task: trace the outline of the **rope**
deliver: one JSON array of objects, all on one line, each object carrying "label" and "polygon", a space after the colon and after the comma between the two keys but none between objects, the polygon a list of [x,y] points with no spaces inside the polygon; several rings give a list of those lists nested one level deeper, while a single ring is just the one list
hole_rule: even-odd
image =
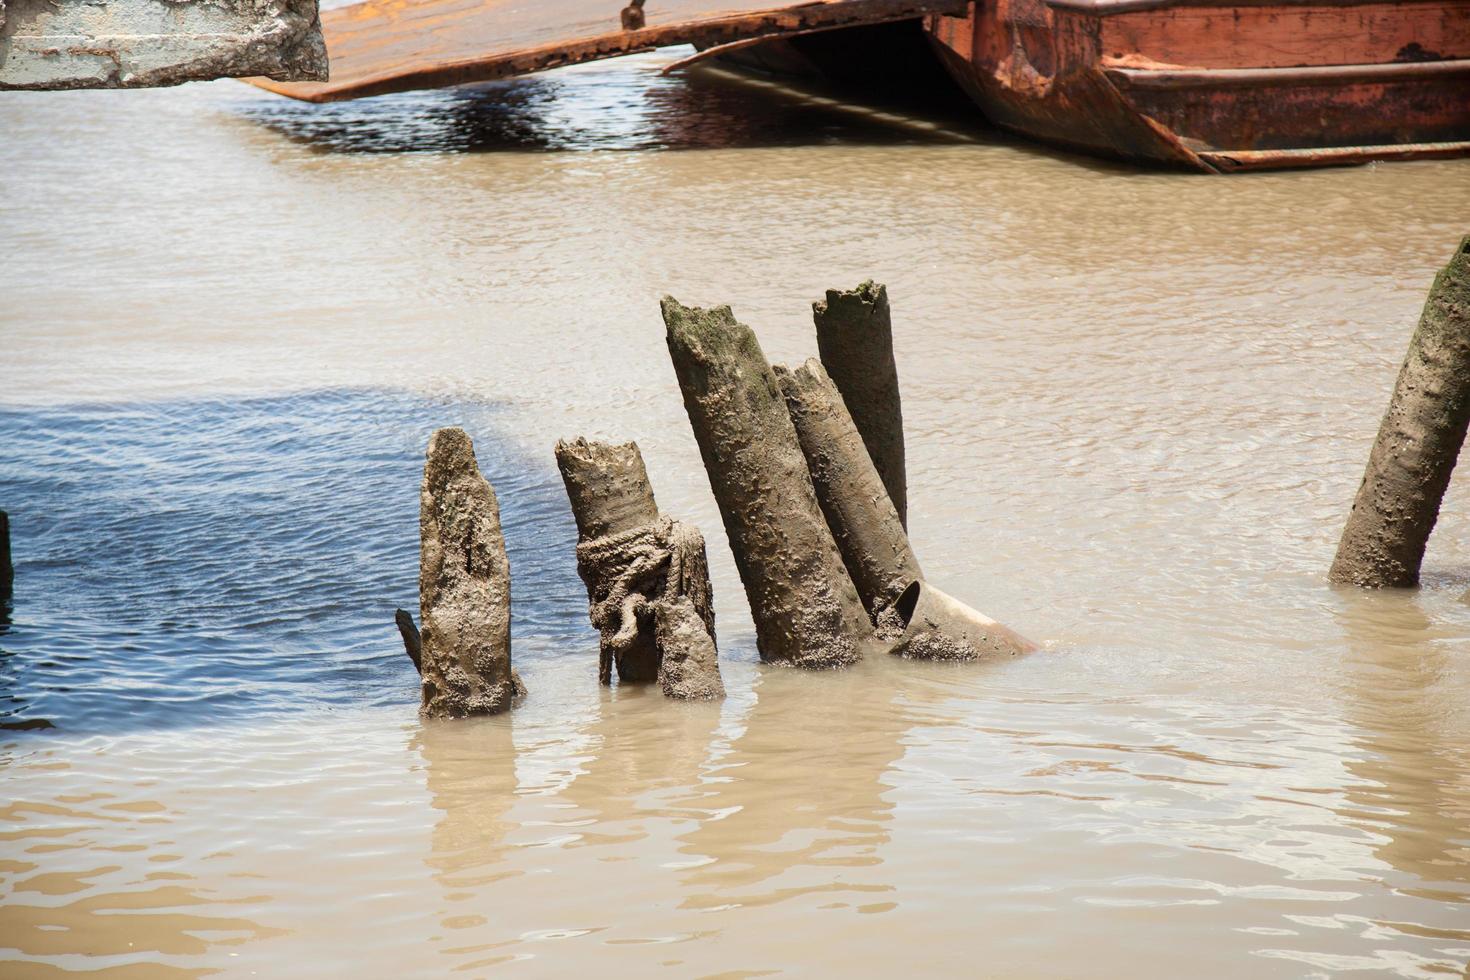
[{"label": "rope", "polygon": [[592,594],[605,597],[590,604],[589,617],[602,636],[599,678],[603,684],[611,683],[612,657],[621,655],[637,640],[640,616],[652,615],[655,603],[688,594],[695,600],[697,608],[709,608],[703,556],[703,537],[696,528],[661,515],[656,521],[615,534],[592,539],[577,544],[576,553],[580,571],[592,587]]}]

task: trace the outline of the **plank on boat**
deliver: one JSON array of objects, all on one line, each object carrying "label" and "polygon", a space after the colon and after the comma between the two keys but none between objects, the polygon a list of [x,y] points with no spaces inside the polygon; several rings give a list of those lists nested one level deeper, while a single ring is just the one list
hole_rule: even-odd
[{"label": "plank on boat", "polygon": [[282,83],[264,79],[248,80],[270,91],[308,101],[323,102],[492,80],[673,45],[692,44],[702,47],[823,30],[912,19],[931,14],[964,12],[965,0],[826,0],[773,6],[771,0],[649,0],[644,9],[645,27],[625,31],[620,20],[621,0],[536,0],[368,0],[321,13],[330,59],[330,81],[319,83]]}]

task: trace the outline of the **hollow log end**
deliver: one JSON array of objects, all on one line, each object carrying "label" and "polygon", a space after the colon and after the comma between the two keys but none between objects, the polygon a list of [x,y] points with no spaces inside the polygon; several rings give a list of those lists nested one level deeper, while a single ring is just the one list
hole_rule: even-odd
[{"label": "hollow log end", "polygon": [[819,327],[828,316],[850,317],[854,314],[870,317],[880,310],[886,311],[889,305],[885,285],[869,279],[850,290],[827,289],[824,299],[813,302],[814,317]]},{"label": "hollow log end", "polygon": [[555,454],[581,540],[586,540],[629,530],[658,519],[657,506],[641,452],[636,442],[616,444],[591,441],[580,437],[571,441],[562,440],[556,444]]}]

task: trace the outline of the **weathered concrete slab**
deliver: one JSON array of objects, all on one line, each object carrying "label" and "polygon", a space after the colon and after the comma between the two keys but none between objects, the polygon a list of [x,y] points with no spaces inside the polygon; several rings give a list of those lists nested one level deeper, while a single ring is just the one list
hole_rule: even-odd
[{"label": "weathered concrete slab", "polygon": [[964,14],[968,0],[811,0],[786,4],[771,0],[649,0],[644,7],[645,27],[623,30],[620,14],[623,0],[366,0],[323,13],[324,30],[331,53],[331,82],[281,84],[263,79],[250,79],[265,89],[303,100],[324,102],[492,80],[673,45],[715,46],[756,38],[776,38],[815,31],[910,19],[933,13]]},{"label": "weathered concrete slab", "polygon": [[326,80],[327,58],[316,0],[0,0],[0,89],[56,90],[61,89],[155,87],[225,77],[262,76],[280,80]]}]

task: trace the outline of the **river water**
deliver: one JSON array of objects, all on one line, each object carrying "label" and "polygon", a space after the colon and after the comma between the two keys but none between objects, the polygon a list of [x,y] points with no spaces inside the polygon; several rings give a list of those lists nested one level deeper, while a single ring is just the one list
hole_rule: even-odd
[{"label": "river water", "polygon": [[[1451,488],[1418,592],[1377,596],[1330,589],[1324,575],[1424,292],[1470,216],[1470,165],[1446,161],[1224,178],[1128,170],[1030,147],[953,116],[853,106],[717,74],[660,78],[675,51],[486,87],[311,108],[225,81],[159,92],[0,95],[0,505],[12,514],[18,585],[0,652],[0,974],[7,978],[543,976],[1158,977],[1465,976],[1470,953],[1470,478]],[[815,353],[808,303],[871,276],[890,285],[907,429],[912,540],[931,580],[1044,644],[1041,654],[989,668],[876,661],[829,675],[765,669],[664,348],[657,297],[733,305],[778,362]],[[640,442],[663,510],[697,522],[709,537],[728,701],[682,706],[643,689],[601,689],[552,442],[576,434]],[[514,575],[514,657],[532,696],[512,717],[423,724],[391,612],[416,601],[417,485],[429,431],[464,424],[500,497]]]}]

